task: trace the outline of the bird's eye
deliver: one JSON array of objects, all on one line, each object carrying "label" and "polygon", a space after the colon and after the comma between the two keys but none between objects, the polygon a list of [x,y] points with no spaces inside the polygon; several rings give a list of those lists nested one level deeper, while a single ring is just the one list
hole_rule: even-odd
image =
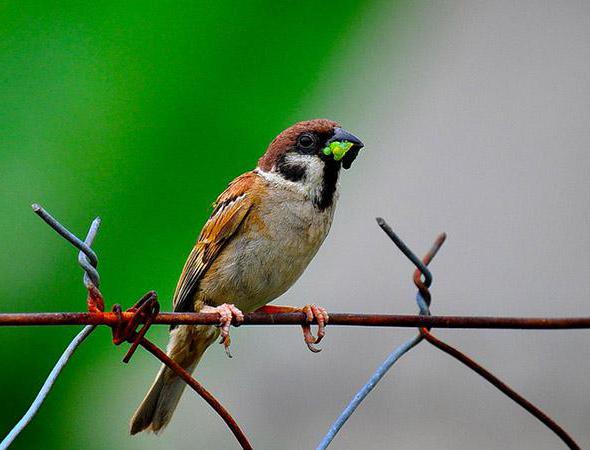
[{"label": "bird's eye", "polygon": [[313,135],[309,134],[305,133],[307,134],[302,134],[298,139],[298,147],[299,147],[304,150],[309,150],[315,147],[315,139]]}]

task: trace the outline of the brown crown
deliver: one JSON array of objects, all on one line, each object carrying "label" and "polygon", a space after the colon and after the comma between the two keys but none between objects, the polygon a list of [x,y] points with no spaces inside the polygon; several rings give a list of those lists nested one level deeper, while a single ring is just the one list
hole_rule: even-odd
[{"label": "brown crown", "polygon": [[280,133],[269,145],[265,153],[259,160],[258,167],[266,171],[271,170],[277,160],[286,152],[295,145],[298,136],[304,132],[314,132],[320,134],[329,133],[336,127],[341,126],[337,123],[327,119],[312,119],[314,120],[305,121],[297,123]]}]

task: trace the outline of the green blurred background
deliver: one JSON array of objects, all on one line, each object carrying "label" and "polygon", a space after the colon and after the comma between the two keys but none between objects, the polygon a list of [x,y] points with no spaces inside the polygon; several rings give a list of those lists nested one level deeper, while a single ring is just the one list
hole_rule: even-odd
[{"label": "green blurred background", "polygon": [[[84,295],[74,251],[30,212],[29,204],[39,202],[82,237],[94,214],[99,214],[104,222],[95,246],[100,257],[101,287],[108,303],[120,302],[127,307],[146,290],[157,289],[164,308],[169,308],[169,300],[184,260],[210,210],[210,204],[232,178],[252,168],[270,140],[281,130],[296,121],[326,115],[338,120],[354,117],[359,91],[354,97],[338,84],[319,92],[316,88],[326,77],[336,80],[360,64],[347,49],[357,36],[370,1],[306,2],[106,2],[92,4],[76,2],[0,2],[0,181],[1,185],[0,208],[0,295],[3,311],[42,311],[81,310],[84,306]],[[132,448],[137,443],[126,436],[125,427],[132,405],[118,403],[122,392],[142,370],[147,374],[138,385],[145,385],[156,365],[139,356],[129,368],[119,363],[123,350],[111,347],[107,329],[99,329],[75,357],[38,416],[13,448]],[[20,417],[74,330],[70,328],[0,328],[0,360],[4,361],[0,379],[1,390],[0,435]],[[337,99],[337,107],[328,110],[321,105],[327,98]],[[164,344],[165,329],[151,331]]]},{"label": "green blurred background", "polygon": [[[332,311],[416,313],[410,265],[377,230],[373,217],[384,216],[417,253],[427,249],[436,233],[445,230],[450,239],[434,262],[433,311],[442,315],[589,315],[590,259],[588,176],[590,169],[590,2],[424,0],[419,2],[356,1],[320,2],[0,2],[0,311],[83,311],[86,301],[75,251],[29,210],[38,201],[80,236],[97,214],[104,220],[95,245],[106,303],[128,306],[148,290],[156,289],[166,310],[183,263],[216,197],[233,177],[253,168],[272,137],[294,122],[315,117],[331,117],[362,138],[367,147],[342,178],[342,193],[331,234],[304,275],[278,302],[297,305],[316,301]],[[329,327],[321,355],[310,354],[294,327],[243,327],[232,331],[234,359],[228,360],[218,344],[207,352],[197,376],[229,408],[258,449],[312,449],[342,408],[392,348],[416,331]],[[452,360],[423,344],[393,369],[334,440],[333,449],[556,449],[561,445],[539,423]],[[158,362],[141,350],[127,366],[120,361],[127,349],[112,347],[109,330],[101,327],[76,353],[36,418],[14,444],[14,449],[148,449],[237,448],[233,437],[207,405],[193,393],[186,394],[164,435],[128,437],[127,422],[156,373]],[[441,330],[436,332],[483,362],[564,425],[584,448],[589,448],[590,332],[517,332]],[[25,411],[58,357],[76,331],[74,327],[0,328],[0,436],[4,436]],[[166,345],[166,328],[154,326],[149,333],[156,343]]]}]

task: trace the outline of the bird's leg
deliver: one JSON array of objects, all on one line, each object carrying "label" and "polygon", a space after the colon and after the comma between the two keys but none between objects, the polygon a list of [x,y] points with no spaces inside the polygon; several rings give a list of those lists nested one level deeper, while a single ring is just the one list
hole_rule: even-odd
[{"label": "bird's leg", "polygon": [[[322,350],[313,345],[319,343],[325,335],[325,326],[327,325],[329,318],[328,311],[324,308],[311,303],[301,308],[300,307],[273,305],[266,305],[254,311],[271,314],[278,313],[301,312],[305,313],[307,322],[306,324],[302,325],[304,340],[310,351],[317,353]],[[317,337],[314,337],[311,331],[311,323],[315,320],[317,321],[318,327]]]},{"label": "bird's leg", "polygon": [[232,304],[225,304],[215,307],[204,305],[202,309],[198,312],[207,313],[216,313],[220,315],[219,326],[221,330],[221,334],[220,344],[224,344],[225,351],[228,357],[232,357],[229,349],[231,341],[230,336],[230,327],[233,319],[235,318],[235,325],[238,326],[243,322],[244,316],[241,310],[240,310]]}]

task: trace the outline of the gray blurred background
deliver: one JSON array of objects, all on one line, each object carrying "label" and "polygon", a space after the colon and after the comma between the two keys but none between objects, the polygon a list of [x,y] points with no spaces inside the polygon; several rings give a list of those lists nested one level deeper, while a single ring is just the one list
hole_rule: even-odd
[{"label": "gray blurred background", "polygon": [[[433,313],[453,315],[590,316],[589,192],[590,156],[590,3],[583,1],[547,2],[423,1],[399,6],[368,2],[322,64],[322,73],[313,85],[301,91],[282,125],[313,116],[330,116],[361,137],[367,146],[351,170],[343,175],[340,204],[330,236],[301,280],[276,303],[299,305],[315,301],[332,311],[415,314],[412,267],[378,228],[373,218],[382,215],[415,251],[421,255],[440,231],[446,231],[449,239],[433,263]],[[412,329],[328,328],[321,355],[308,352],[297,328],[288,327],[248,327],[232,330],[234,359],[227,360],[220,345],[210,349],[199,368],[198,378],[231,410],[258,449],[312,449],[360,386],[393,348],[415,333]],[[333,441],[333,449],[558,449],[563,445],[540,423],[457,362],[424,343],[398,362]],[[590,447],[590,331],[436,331],[437,335],[476,358],[565,427],[584,448]],[[126,421],[152,379],[158,364],[139,352],[130,368],[119,363],[122,352],[111,351],[91,365],[73,367],[80,385],[93,384],[89,392],[81,387],[67,395],[72,426],[58,429],[63,449],[92,444],[92,428],[109,435],[102,448],[234,448],[236,444],[218,417],[192,392],[185,395],[170,427],[161,437],[126,438]],[[173,249],[180,261],[168,262],[166,292],[171,292],[184,255],[197,232],[186,225],[183,245]],[[63,344],[57,345],[38,375],[40,381]],[[116,239],[116,230],[104,228],[99,242]],[[161,345],[166,341],[164,329],[152,332]],[[133,292],[149,287],[149,272]],[[49,232],[38,227],[39,239],[50,240]],[[141,259],[147,255],[134,248],[130,258]],[[203,213],[198,228],[206,214],[206,203],[196,205]],[[88,215],[98,206],[85,204]],[[92,342],[109,340],[106,333]],[[101,383],[92,382],[99,370]]]},{"label": "gray blurred background", "polygon": [[[400,17],[393,23],[383,14],[368,41],[368,59],[352,69],[365,81],[367,92],[346,91],[345,111],[355,122],[342,121],[366,140],[367,148],[352,171],[345,174],[341,202],[331,235],[303,279],[280,301],[296,304],[311,300],[323,303],[330,310],[409,313],[415,312],[410,266],[376,226],[373,217],[384,216],[416,252],[424,252],[439,231],[447,231],[449,240],[433,264],[433,311],[442,314],[506,315],[588,315],[590,194],[588,180],[590,172],[590,4],[586,2],[498,2],[419,2],[411,17]],[[537,421],[455,361],[424,344],[401,361],[360,408],[333,443],[334,448],[464,449],[555,449],[563,446]],[[225,362],[223,381],[212,373],[206,378],[219,384],[217,390],[236,387],[226,398],[237,399],[250,428],[261,422],[271,424],[274,431],[256,437],[263,448],[275,448],[286,438],[290,448],[309,448],[391,349],[414,331],[331,328],[320,356],[308,354],[293,329],[240,329],[236,360]],[[590,444],[590,332],[439,331],[439,335],[481,361],[564,425],[586,449]],[[190,426],[195,401],[185,401],[186,420],[177,429]],[[326,111],[335,111],[344,101],[341,97],[327,99]],[[255,368],[246,366],[243,360],[256,361]]]},{"label": "gray blurred background", "polygon": [[[298,305],[313,300],[334,311],[414,313],[412,267],[377,227],[373,217],[382,215],[418,254],[426,250],[438,232],[447,231],[449,238],[433,265],[433,311],[440,314],[487,315],[589,315],[590,226],[590,126],[590,4],[586,2],[498,2],[419,2],[409,17],[398,16],[393,24],[382,9],[373,33],[357,44],[367,52],[359,62],[358,48],[348,48],[353,74],[327,80],[318,88],[320,116],[342,109],[343,123],[364,138],[367,146],[353,170],[344,174],[341,200],[331,235],[302,279],[279,302]],[[207,355],[220,360],[214,369],[204,363],[202,377],[215,392],[221,392],[248,430],[261,430],[253,437],[261,448],[308,448],[315,444],[342,408],[390,350],[414,331],[330,328],[321,355],[309,354],[292,328],[243,328],[234,333],[236,359],[227,361],[218,348]],[[424,343],[396,365],[333,442],[333,448],[466,449],[555,449],[563,446],[542,425],[470,371]],[[438,335],[472,355],[563,424],[584,447],[590,446],[590,331],[436,331]],[[195,436],[181,433],[204,419],[219,431],[220,422],[195,399],[187,396],[169,432],[180,448],[190,448]],[[340,83],[345,96],[321,97],[335,83]],[[363,79],[367,91],[358,92],[355,76]]]}]

